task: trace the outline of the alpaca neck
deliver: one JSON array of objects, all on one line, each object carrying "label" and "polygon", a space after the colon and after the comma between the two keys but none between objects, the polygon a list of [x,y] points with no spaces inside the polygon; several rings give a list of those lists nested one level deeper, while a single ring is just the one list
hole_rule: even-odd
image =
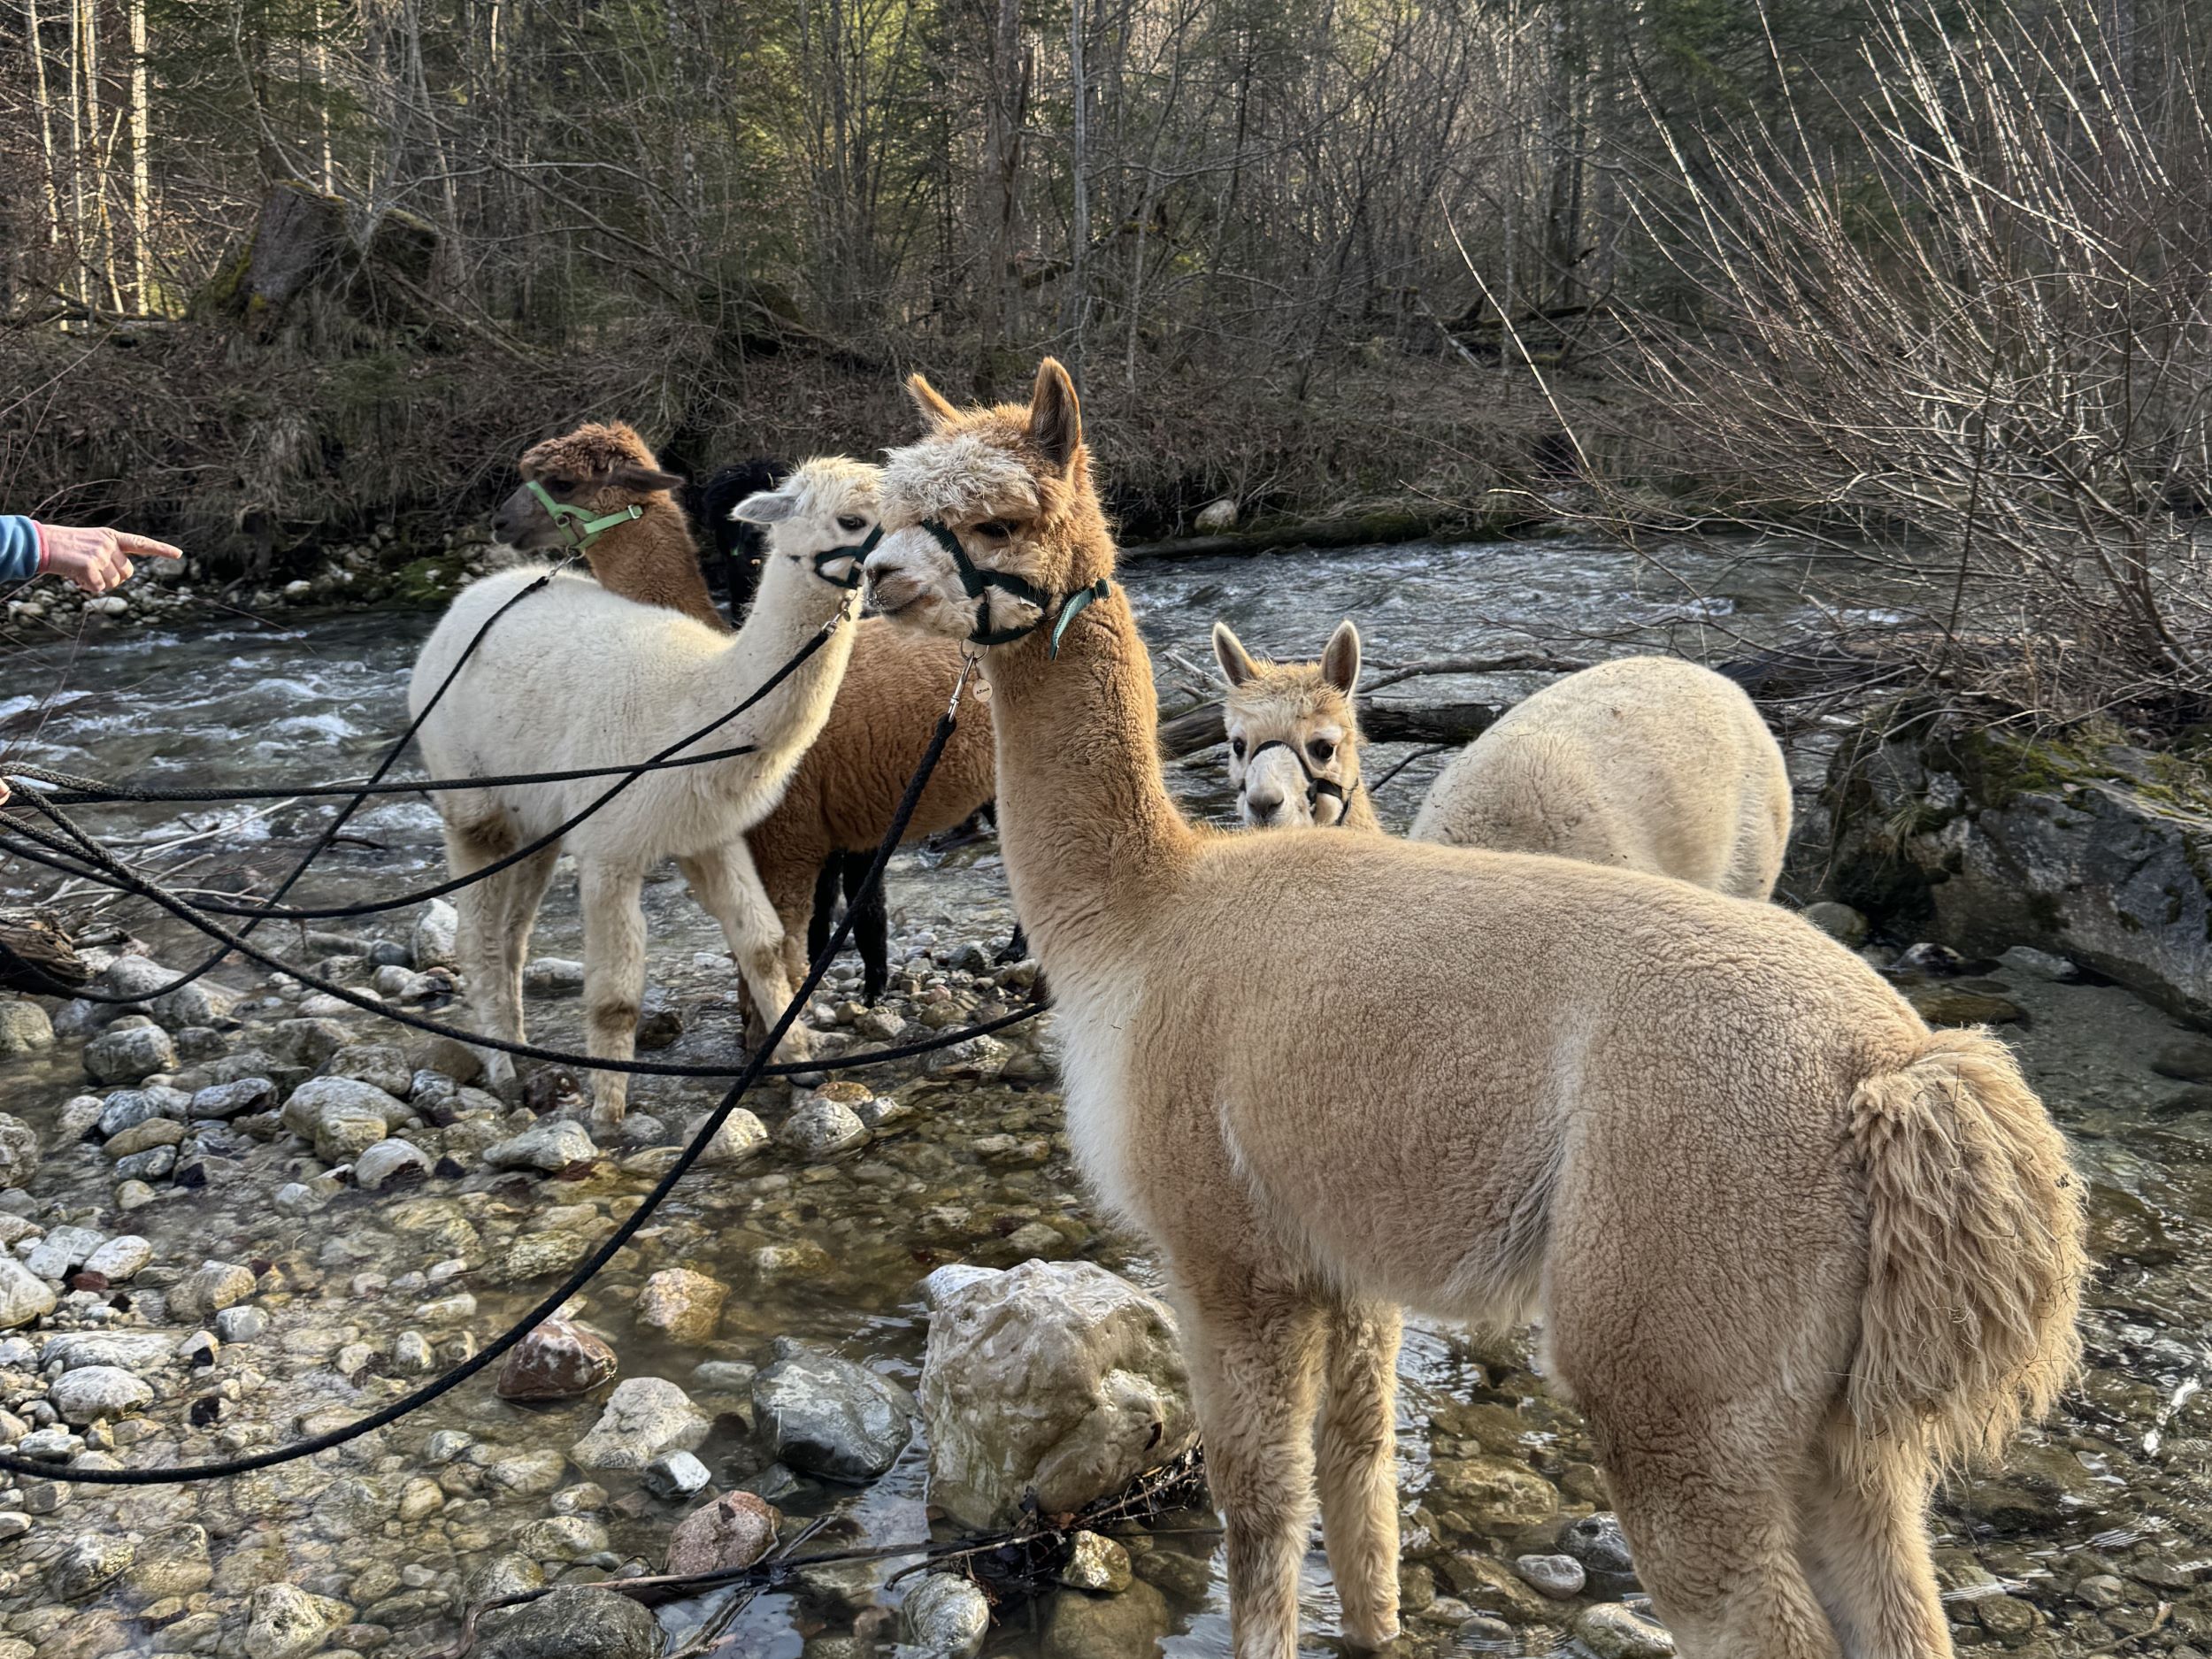
[{"label": "alpaca neck", "polygon": [[1191,856],[1195,838],[1166,791],[1157,752],[1157,707],[1150,664],[1125,596],[1118,588],[1087,609],[1066,631],[1056,658],[1047,656],[1048,627],[991,652],[987,659],[997,757],[997,820],[1018,915],[1048,975],[1079,969],[1087,954],[1115,953],[1118,939],[1147,905],[1156,902]]},{"label": "alpaca neck", "polygon": [[730,633],[730,625],[714,603],[700,569],[697,549],[687,517],[680,506],[666,496],[657,496],[646,503],[641,518],[605,532],[585,556],[600,585],[634,602],[675,610],[722,633]]},{"label": "alpaca neck", "polygon": [[1341,818],[1336,827],[1362,832],[1379,832],[1382,826],[1363,773],[1356,773],[1361,780],[1358,787],[1348,791],[1348,798]]},{"label": "alpaca neck", "polygon": [[754,764],[790,744],[803,748],[817,733],[849,658],[861,595],[836,588],[785,561],[776,558],[764,575],[759,593],[741,629],[722,646],[715,672],[693,678],[686,721],[696,726],[745,699],[813,640],[833,617],[843,616],[843,625],[746,712],[702,745],[718,749],[741,738],[757,745]]}]

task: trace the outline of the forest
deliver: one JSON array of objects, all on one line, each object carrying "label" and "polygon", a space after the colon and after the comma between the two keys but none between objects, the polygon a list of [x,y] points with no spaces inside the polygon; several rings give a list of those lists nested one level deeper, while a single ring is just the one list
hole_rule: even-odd
[{"label": "forest", "polygon": [[2212,670],[2199,544],[2212,413],[2212,137],[2204,65],[2212,19],[2180,0],[810,0],[731,10],[693,0],[15,0],[0,65],[0,490],[16,511],[118,516],[189,539],[212,568],[270,580],[307,572],[335,537],[445,533],[487,506],[521,448],[587,414],[631,419],[687,473],[750,455],[873,449],[902,434],[895,381],[918,366],[962,395],[995,395],[1046,349],[1069,363],[1090,404],[1110,503],[1130,540],[1177,534],[1217,498],[1264,524],[1379,511],[1480,529],[1567,509],[1605,525],[1780,524],[1901,574],[1947,639],[1977,622],[2094,646],[2042,652],[2015,699],[2070,711],[2133,703],[2185,723]]}]

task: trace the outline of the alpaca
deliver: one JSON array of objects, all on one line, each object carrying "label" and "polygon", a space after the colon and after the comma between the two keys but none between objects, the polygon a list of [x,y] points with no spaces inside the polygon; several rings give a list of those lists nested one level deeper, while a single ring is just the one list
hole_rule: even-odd
[{"label": "alpaca", "polygon": [[703,486],[687,488],[684,500],[694,518],[706,526],[712,551],[707,580],[711,595],[733,621],[739,619],[753,595],[767,545],[761,529],[735,517],[733,509],[747,496],[775,488],[791,471],[787,463],[763,457],[726,466],[714,472]]},{"label": "alpaca", "polygon": [[1735,896],[1764,901],[1779,876],[1791,827],[1793,793],[1784,756],[1760,713],[1739,685],[1709,670],[1678,658],[1633,657],[1606,662],[1561,679],[1517,704],[1449,762],[1432,786],[1412,824],[1411,839],[1499,850],[1548,854],[1671,877]]},{"label": "alpaca", "polygon": [[[853,630],[850,658],[829,715],[773,809],[746,833],[754,868],[783,926],[786,972],[795,984],[830,933],[840,886],[856,894],[960,671],[960,644],[891,628],[878,620],[864,620]],[[972,692],[907,829],[907,841],[918,840],[960,825],[991,800],[994,791],[993,744],[987,702]],[[686,592],[685,576],[703,601],[707,589],[694,564],[679,566],[672,549],[610,533],[593,570],[603,587],[629,599],[681,609],[670,597]],[[864,996],[874,1002],[888,979],[888,929],[879,891],[855,901],[853,941],[864,962]],[[742,604],[751,600],[754,570],[737,566],[730,572],[732,589]],[[726,470],[708,485],[710,499],[734,475],[759,476],[764,466]],[[772,1018],[780,1005],[755,1001],[755,1013]]]},{"label": "alpaca", "polygon": [[1392,1368],[1401,1303],[1463,1321],[1543,1317],[1550,1372],[1585,1411],[1641,1573],[1688,1659],[1927,1659],[1951,1652],[1924,1526],[1933,1471],[2001,1444],[2025,1416],[2046,1409],[2076,1361],[2084,1216],[2066,1146],[2004,1048],[1984,1032],[1932,1032],[1867,964],[1791,914],[1634,871],[1371,836],[1203,831],[1182,818],[1161,777],[1154,683],[1090,476],[1072,383],[1048,359],[1029,403],[959,411],[916,376],[926,434],[886,458],[880,541],[866,561],[875,603],[896,621],[981,644],[994,704],[1002,838],[1018,908],[1056,993],[1070,1141],[1091,1184],[1158,1247],[1181,1317],[1212,1486],[1225,1511],[1233,1647],[1239,1659],[1290,1659],[1314,1485],[1348,1637],[1379,1647],[1398,1630]]},{"label": "alpaca", "polygon": [[[457,895],[471,1012],[480,1032],[521,1041],[519,975],[528,933],[559,850],[572,852],[578,864],[585,933],[587,1047],[592,1056],[626,1060],[633,1054],[645,964],[641,884],[660,860],[673,856],[699,902],[720,924],[745,983],[760,1007],[780,1010],[792,994],[778,917],[763,892],[743,836],[774,804],[828,714],[853,645],[859,546],[874,524],[877,469],[847,460],[810,460],[775,491],[750,497],[739,511],[770,527],[772,551],[746,626],[733,636],[565,576],[500,619],[419,733],[425,761],[435,776],[580,770],[641,759],[738,703],[833,622],[826,641],[742,717],[700,742],[703,749],[753,742],[753,752],[703,765],[645,773],[552,847]],[[607,790],[605,779],[439,794],[450,869],[464,875],[544,834]],[[419,711],[488,617],[542,572],[531,565],[479,580],[459,595],[419,657],[410,689],[411,712]],[[595,1073],[595,1121],[618,1123],[627,1097],[626,1077]],[[805,1026],[794,1025],[779,1057],[803,1061],[812,1050]],[[495,1083],[512,1079],[511,1060],[494,1053],[487,1065]]]},{"label": "alpaca", "polygon": [[1223,707],[1230,751],[1229,780],[1238,794],[1240,817],[1250,828],[1317,825],[1379,832],[1381,825],[1361,780],[1359,756],[1362,743],[1355,698],[1360,667],[1360,638],[1348,618],[1333,632],[1318,663],[1279,664],[1254,659],[1225,623],[1216,621],[1211,637],[1227,690]]},{"label": "alpaca", "polygon": [[[495,510],[491,526],[495,541],[522,552],[580,551],[601,584],[639,603],[677,611],[721,634],[732,632],[700,572],[698,551],[687,514],[674,495],[685,480],[662,469],[634,427],[618,423],[586,423],[568,434],[540,442],[521,456],[518,467],[524,481]],[[609,580],[615,570],[622,574],[620,585]]]}]

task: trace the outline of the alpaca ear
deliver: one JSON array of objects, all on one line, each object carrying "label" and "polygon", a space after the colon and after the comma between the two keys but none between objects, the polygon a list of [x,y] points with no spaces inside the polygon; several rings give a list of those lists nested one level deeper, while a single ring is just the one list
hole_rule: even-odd
[{"label": "alpaca ear", "polygon": [[1054,466],[1064,470],[1069,466],[1082,441],[1079,398],[1066,370],[1056,358],[1047,357],[1040,366],[1029,412],[1028,426],[1031,439]]},{"label": "alpaca ear", "polygon": [[731,510],[730,518],[734,520],[760,525],[769,525],[783,522],[793,516],[798,505],[795,498],[779,489],[754,493],[741,501]]},{"label": "alpaca ear", "polygon": [[657,469],[626,463],[615,469],[608,481],[616,488],[643,493],[678,489],[686,482],[681,476]]},{"label": "alpaca ear", "polygon": [[1331,637],[1324,651],[1321,666],[1324,680],[1348,697],[1356,688],[1361,665],[1361,640],[1355,624],[1348,618],[1340,623]]},{"label": "alpaca ear", "polygon": [[919,372],[909,376],[907,386],[910,398],[924,419],[933,426],[942,426],[956,419],[958,410],[937,391]]},{"label": "alpaca ear", "polygon": [[1244,685],[1256,672],[1255,664],[1237,637],[1225,623],[1217,620],[1212,628],[1212,642],[1215,655],[1225,682],[1232,688]]}]

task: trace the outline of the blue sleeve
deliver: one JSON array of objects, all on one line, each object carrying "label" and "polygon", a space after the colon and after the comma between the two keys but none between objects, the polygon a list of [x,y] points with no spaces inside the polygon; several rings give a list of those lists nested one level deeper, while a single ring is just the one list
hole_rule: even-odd
[{"label": "blue sleeve", "polygon": [[38,534],[32,520],[26,517],[0,515],[0,580],[21,580],[29,579],[38,572],[40,558],[40,543]]}]

